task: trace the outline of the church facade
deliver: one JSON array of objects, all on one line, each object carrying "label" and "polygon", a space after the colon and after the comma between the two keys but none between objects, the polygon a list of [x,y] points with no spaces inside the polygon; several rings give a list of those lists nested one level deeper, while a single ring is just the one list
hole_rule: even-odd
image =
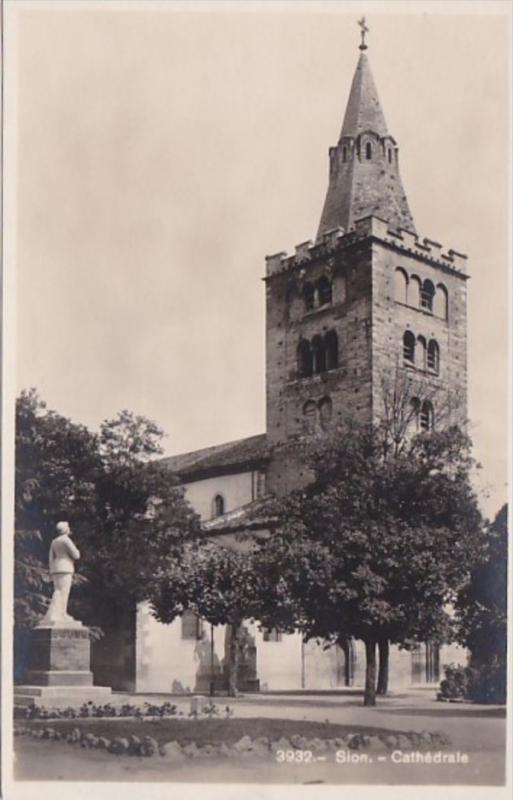
[{"label": "church facade", "polygon": [[[166,463],[185,483],[188,499],[201,517],[206,531],[222,543],[249,526],[264,530],[253,510],[267,493],[284,494],[309,479],[295,454],[297,442],[309,436],[328,435],[331,428],[348,417],[364,422],[378,421],[390,408],[386,395],[410,386],[407,425],[416,430],[430,430],[450,418],[466,419],[466,256],[418,235],[399,172],[399,145],[387,128],[363,42],[337,144],[329,149],[329,183],[316,238],[299,244],[292,255],[281,252],[266,258],[266,369],[267,433],[169,458]],[[212,627],[189,614],[169,625],[158,624],[143,603],[138,609],[131,636],[133,668],[127,688],[151,692],[208,691],[209,687],[224,688],[228,630]],[[241,690],[335,689],[350,685],[363,685],[365,657],[359,642],[323,650],[321,644],[248,623],[240,680]],[[390,659],[390,688],[438,682],[443,665],[465,657],[455,646],[439,649],[427,643],[411,653],[392,647]]]}]

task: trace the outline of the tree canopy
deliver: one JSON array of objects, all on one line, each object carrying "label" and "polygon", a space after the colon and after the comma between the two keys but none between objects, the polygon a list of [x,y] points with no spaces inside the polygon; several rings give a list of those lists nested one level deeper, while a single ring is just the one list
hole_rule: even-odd
[{"label": "tree canopy", "polygon": [[22,393],[16,404],[16,473],[15,610],[17,627],[30,628],[44,611],[51,589],[45,562],[56,522],[63,519],[69,521],[81,555],[77,588],[71,595],[70,606],[85,623],[97,625],[146,596],[156,576],[163,574],[177,557],[184,543],[198,536],[200,529],[199,519],[185,499],[183,487],[164,465],[154,458],[161,453],[162,431],[152,421],[125,411],[104,422],[97,434],[47,408],[34,389]]},{"label": "tree canopy", "polygon": [[472,462],[469,440],[456,428],[414,436],[406,449],[393,452],[383,448],[382,431],[374,426],[360,427],[353,424],[340,429],[335,435],[318,443],[309,456],[315,479],[305,488],[276,503],[273,510],[281,520],[272,536],[260,544],[254,567],[259,571],[261,591],[265,601],[260,620],[291,630],[298,627],[306,637],[341,643],[350,635],[365,642],[367,657],[366,703],[374,704],[375,645],[383,638],[405,646],[428,639],[440,642],[454,636],[454,621],[450,608],[482,549],[481,517],[469,477]]}]

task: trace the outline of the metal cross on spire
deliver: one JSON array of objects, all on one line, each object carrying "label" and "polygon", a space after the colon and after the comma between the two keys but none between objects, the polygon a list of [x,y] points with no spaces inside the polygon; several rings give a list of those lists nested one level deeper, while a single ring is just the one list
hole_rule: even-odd
[{"label": "metal cross on spire", "polygon": [[365,16],[361,16],[363,17],[357,22],[361,29],[361,43],[359,49],[363,51],[367,49],[367,45],[365,43],[365,34],[369,32],[369,28],[366,24]]}]

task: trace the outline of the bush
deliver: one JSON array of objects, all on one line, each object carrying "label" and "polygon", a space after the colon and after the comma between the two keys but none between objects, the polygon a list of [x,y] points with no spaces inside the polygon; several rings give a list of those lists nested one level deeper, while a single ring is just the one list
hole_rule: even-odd
[{"label": "bush", "polygon": [[443,700],[466,700],[470,702],[485,704],[504,704],[506,700],[506,669],[501,659],[495,657],[488,663],[464,667],[452,664],[444,668],[445,679],[441,681],[440,689],[436,699]]},{"label": "bush", "polygon": [[442,700],[462,700],[467,699],[468,695],[469,679],[469,668],[458,665],[451,664],[451,665],[444,667],[445,678],[441,682],[440,687],[440,691],[437,695],[437,699]]}]

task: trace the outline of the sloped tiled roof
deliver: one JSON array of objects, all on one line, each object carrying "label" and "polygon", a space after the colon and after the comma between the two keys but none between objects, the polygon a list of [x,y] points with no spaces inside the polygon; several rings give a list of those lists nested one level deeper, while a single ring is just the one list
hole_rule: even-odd
[{"label": "sloped tiled roof", "polygon": [[183,478],[196,479],[205,475],[232,471],[237,468],[250,468],[255,465],[266,461],[268,457],[268,449],[266,433],[257,435],[165,458],[162,462],[171,470]]},{"label": "sloped tiled roof", "polygon": [[213,534],[218,533],[245,531],[268,528],[275,521],[275,517],[269,506],[269,496],[264,496],[217,517],[203,522],[202,527],[205,532]]}]

